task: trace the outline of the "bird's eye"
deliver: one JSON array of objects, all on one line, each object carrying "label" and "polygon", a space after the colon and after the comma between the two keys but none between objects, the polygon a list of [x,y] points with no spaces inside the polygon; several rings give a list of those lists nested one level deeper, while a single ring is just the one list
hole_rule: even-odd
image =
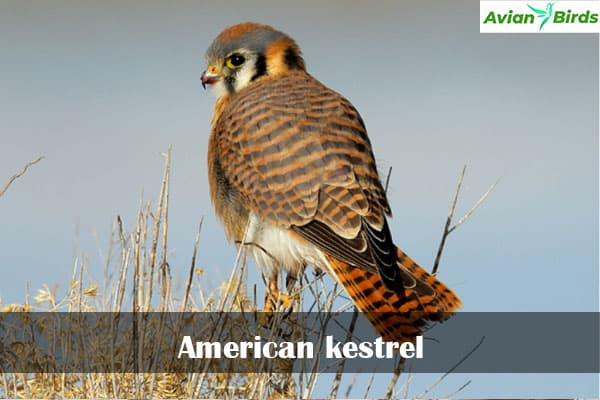
[{"label": "bird's eye", "polygon": [[226,61],[226,66],[229,68],[234,69],[238,68],[242,65],[243,65],[245,61],[245,57],[243,55],[239,54],[234,54],[230,56],[229,56]]}]

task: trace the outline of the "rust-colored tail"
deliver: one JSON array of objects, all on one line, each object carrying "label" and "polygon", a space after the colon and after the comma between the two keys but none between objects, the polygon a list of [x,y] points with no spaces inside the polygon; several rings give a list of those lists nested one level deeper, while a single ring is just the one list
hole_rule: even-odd
[{"label": "rust-colored tail", "polygon": [[409,272],[415,277],[417,282],[415,286],[396,292],[387,289],[378,274],[348,264],[329,257],[329,261],[338,281],[342,284],[358,308],[367,318],[384,340],[389,341],[408,341],[420,334],[427,321],[441,321],[447,318],[459,308],[462,304],[459,298],[444,284],[417,264],[401,250],[397,247],[398,266]]}]

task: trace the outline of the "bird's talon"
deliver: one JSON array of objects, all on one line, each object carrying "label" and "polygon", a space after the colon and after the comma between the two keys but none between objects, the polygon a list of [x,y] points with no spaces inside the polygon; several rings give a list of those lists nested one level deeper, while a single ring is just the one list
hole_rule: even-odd
[{"label": "bird's talon", "polygon": [[284,310],[292,307],[295,299],[295,297],[276,291],[274,294],[273,291],[271,293],[267,293],[265,300],[265,304],[263,312],[268,313],[272,313],[278,310]]}]

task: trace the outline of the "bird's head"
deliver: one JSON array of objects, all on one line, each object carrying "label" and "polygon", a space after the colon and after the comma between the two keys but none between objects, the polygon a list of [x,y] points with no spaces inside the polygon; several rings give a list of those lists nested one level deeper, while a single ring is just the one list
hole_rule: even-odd
[{"label": "bird's head", "polygon": [[299,47],[289,36],[269,26],[256,23],[249,22],[228,27],[216,37],[206,52],[208,67],[203,73],[201,79],[203,87],[210,84],[218,97],[241,91],[247,86],[258,79],[268,76],[274,76],[292,70],[305,70],[305,65]]}]

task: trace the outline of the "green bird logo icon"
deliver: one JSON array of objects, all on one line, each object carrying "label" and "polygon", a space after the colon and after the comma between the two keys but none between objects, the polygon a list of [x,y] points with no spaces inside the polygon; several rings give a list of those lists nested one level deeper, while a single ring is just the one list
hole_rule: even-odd
[{"label": "green bird logo icon", "polygon": [[538,18],[542,18],[543,19],[540,26],[539,31],[541,31],[543,27],[546,23],[552,16],[553,8],[555,2],[551,2],[553,3],[548,3],[545,10],[543,10],[535,8],[528,4],[527,6],[534,12],[536,13]]}]

